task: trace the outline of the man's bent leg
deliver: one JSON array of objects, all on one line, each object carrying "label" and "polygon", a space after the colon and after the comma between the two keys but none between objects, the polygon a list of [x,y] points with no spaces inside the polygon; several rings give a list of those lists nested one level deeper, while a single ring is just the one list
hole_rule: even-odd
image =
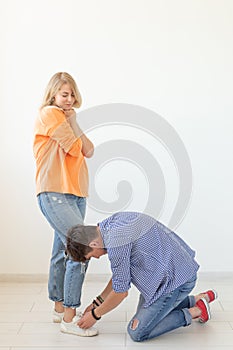
[{"label": "man's bent leg", "polygon": [[[187,296],[191,291],[195,285],[195,277],[192,281],[188,282],[174,291],[162,297],[157,300],[150,306],[146,308],[140,307],[137,311],[135,315],[130,322],[128,326],[128,332],[131,338],[135,341],[139,342],[150,339],[154,338],[160,335],[180,327],[190,325],[192,318],[188,310],[189,309],[175,310],[175,309]],[[143,297],[141,295],[139,303],[142,305],[142,301]]]}]

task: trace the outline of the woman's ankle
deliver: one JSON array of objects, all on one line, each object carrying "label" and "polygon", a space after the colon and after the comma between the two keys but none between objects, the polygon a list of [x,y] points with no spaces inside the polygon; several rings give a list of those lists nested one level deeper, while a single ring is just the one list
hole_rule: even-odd
[{"label": "woman's ankle", "polygon": [[72,322],[73,319],[76,315],[76,309],[70,308],[65,308],[64,311],[64,318],[63,316],[64,321],[68,323],[69,321],[69,323]]},{"label": "woman's ankle", "polygon": [[55,308],[54,306],[55,311],[59,313],[63,313],[64,311],[64,309],[63,302],[55,302]]}]

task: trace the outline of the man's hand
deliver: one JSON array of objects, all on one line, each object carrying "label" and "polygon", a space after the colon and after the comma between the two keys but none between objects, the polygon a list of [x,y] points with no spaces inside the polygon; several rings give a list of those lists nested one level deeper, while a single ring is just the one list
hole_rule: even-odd
[{"label": "man's hand", "polygon": [[93,317],[91,311],[86,312],[86,309],[85,312],[81,319],[78,321],[77,325],[81,328],[86,329],[92,327],[96,322],[96,321]]}]

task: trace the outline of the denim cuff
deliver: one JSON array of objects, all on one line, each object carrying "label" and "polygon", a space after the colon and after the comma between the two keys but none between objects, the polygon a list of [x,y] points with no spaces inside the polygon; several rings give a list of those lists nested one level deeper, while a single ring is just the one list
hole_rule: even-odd
[{"label": "denim cuff", "polygon": [[189,326],[192,322],[192,317],[188,309],[186,308],[185,308],[181,310],[184,314],[185,319],[186,323],[186,325],[184,325],[184,327]]},{"label": "denim cuff", "polygon": [[[187,308],[183,308],[185,309],[182,309],[185,318],[186,324],[185,326],[189,326],[192,322],[192,317],[188,309]],[[189,306],[190,308],[195,306],[196,302],[195,298],[192,294],[191,296],[188,296],[189,300]]]},{"label": "denim cuff", "polygon": [[192,294],[190,297],[189,295],[189,306],[190,308],[195,306],[196,303],[195,298]]}]

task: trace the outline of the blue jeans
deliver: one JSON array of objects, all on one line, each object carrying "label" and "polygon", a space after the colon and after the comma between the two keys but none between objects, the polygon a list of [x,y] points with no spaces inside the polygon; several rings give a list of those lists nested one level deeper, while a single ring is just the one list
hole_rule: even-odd
[{"label": "blue jeans", "polygon": [[180,327],[190,325],[192,321],[191,313],[187,310],[195,305],[195,301],[194,296],[190,296],[188,295],[194,287],[196,282],[196,275],[191,280],[176,289],[172,292],[161,297],[148,307],[143,309],[144,298],[140,295],[139,301],[136,313],[129,323],[128,328],[128,332],[132,340],[139,342],[151,339]]},{"label": "blue jeans", "polygon": [[49,279],[48,284],[49,299],[55,302],[59,301],[63,301],[64,307],[68,307],[75,308],[80,306],[81,292],[85,274],[88,265],[73,261],[70,257],[65,254],[66,244],[66,237],[68,229],[75,225],[83,223],[86,207],[86,198],[80,197],[70,194],[65,194],[53,192],[45,192],[38,195],[38,202],[41,210],[44,215],[54,230],[54,238],[51,258],[50,263]]}]

